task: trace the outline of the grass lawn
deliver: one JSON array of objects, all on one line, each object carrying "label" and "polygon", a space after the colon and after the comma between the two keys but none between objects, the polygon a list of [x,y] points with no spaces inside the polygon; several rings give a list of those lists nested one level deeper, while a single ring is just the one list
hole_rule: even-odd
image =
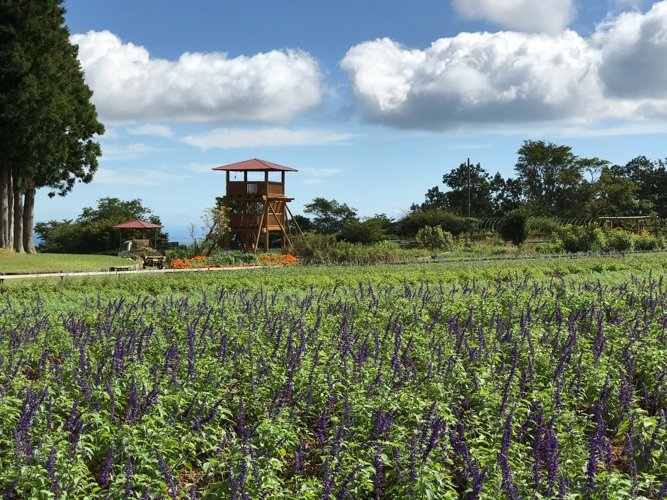
[{"label": "grass lawn", "polygon": [[0,251],[0,274],[43,273],[55,272],[84,271],[92,271],[107,270],[113,266],[118,266],[127,265],[129,260],[112,256],[65,254],[17,254]]}]

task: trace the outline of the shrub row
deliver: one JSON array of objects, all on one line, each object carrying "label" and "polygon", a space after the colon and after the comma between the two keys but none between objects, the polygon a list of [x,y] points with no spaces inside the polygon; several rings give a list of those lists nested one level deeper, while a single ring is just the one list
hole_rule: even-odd
[{"label": "shrub row", "polygon": [[537,245],[536,250],[540,253],[552,253],[603,252],[649,251],[664,248],[664,239],[660,236],[655,236],[648,233],[636,234],[620,229],[605,230],[594,224],[583,226],[577,226],[567,225],[560,228],[558,232],[553,234],[551,243]]},{"label": "shrub row", "polygon": [[335,236],[309,232],[295,238],[291,250],[294,255],[298,257],[301,262],[311,264],[353,263],[358,264],[383,263],[398,262],[429,255],[426,249],[403,249],[396,241],[384,241],[368,245],[357,244],[344,241],[337,241]]}]

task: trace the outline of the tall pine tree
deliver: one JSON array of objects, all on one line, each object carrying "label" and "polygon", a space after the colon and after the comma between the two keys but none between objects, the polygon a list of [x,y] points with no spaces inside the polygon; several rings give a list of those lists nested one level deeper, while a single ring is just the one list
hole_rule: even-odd
[{"label": "tall pine tree", "polygon": [[97,158],[102,153],[94,137],[103,133],[104,129],[90,100],[92,93],[85,83],[83,73],[77,58],[77,47],[70,43],[70,33],[64,23],[63,0],[0,0],[0,248],[34,252],[33,233],[35,193],[38,188],[50,188],[50,195],[68,193],[77,181],[90,182],[98,166]]}]

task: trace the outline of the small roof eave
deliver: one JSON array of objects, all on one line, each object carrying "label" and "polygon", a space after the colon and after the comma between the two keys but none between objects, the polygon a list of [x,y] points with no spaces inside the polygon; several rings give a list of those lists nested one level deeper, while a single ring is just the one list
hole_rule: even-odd
[{"label": "small roof eave", "polygon": [[236,171],[240,172],[245,171],[268,171],[291,172],[295,172],[298,170],[256,158],[244,161],[216,167],[211,170],[222,171]]},{"label": "small roof eave", "polygon": [[153,229],[163,227],[159,224],[156,224],[149,222],[138,220],[134,220],[112,226],[115,229]]}]

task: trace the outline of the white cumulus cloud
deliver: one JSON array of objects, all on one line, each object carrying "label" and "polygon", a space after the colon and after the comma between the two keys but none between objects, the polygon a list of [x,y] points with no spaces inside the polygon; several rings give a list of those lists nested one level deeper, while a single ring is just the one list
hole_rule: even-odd
[{"label": "white cumulus cloud", "polygon": [[131,143],[122,145],[114,144],[102,144],[102,155],[105,160],[110,160],[134,158],[147,155],[158,151],[157,148],[141,143]]},{"label": "white cumulus cloud", "polygon": [[600,95],[599,79],[591,67],[597,64],[598,54],[574,32],[568,31],[555,37],[544,35],[531,35],[511,32],[489,33],[462,33],[455,37],[436,40],[426,51],[410,50],[389,39],[380,39],[360,44],[350,49],[342,62],[342,66],[350,75],[355,92],[364,104],[372,120],[392,123],[398,126],[432,128],[468,122],[503,122],[545,120],[566,116],[576,117],[584,110],[593,110],[600,104],[590,96]]},{"label": "white cumulus cloud", "polygon": [[617,17],[601,24],[592,40],[602,53],[602,63],[600,67],[600,74],[608,93],[617,97],[628,98],[667,99],[667,1],[657,2],[645,15],[637,11],[624,13]]},{"label": "white cumulus cloud", "polygon": [[506,29],[527,32],[542,32],[555,34],[563,30],[571,21],[574,16],[574,9],[572,0],[452,0],[453,7],[464,17],[475,19],[484,19],[497,24]]},{"label": "white cumulus cloud", "polygon": [[141,121],[166,119],[188,121],[278,123],[287,121],[319,104],[321,99],[321,75],[318,62],[310,55],[300,50],[273,50],[269,52],[231,58],[224,53],[183,53],[176,62],[152,57],[146,48],[125,42],[109,31],[72,35],[72,42],[79,46],[79,57],[86,76],[86,81],[94,92],[93,100],[103,119],[114,121]]},{"label": "white cumulus cloud", "polygon": [[184,177],[159,170],[147,169],[135,169],[131,172],[121,171],[105,168],[99,168],[95,176],[95,182],[99,184],[109,185],[150,186],[155,186],[181,182],[183,181]]},{"label": "white cumulus cloud", "polygon": [[300,146],[334,144],[343,143],[353,137],[351,134],[324,130],[302,129],[291,129],[277,127],[273,128],[252,129],[240,128],[219,128],[200,134],[186,136],[181,138],[182,142],[205,150],[213,148],[250,148],[284,146]]},{"label": "white cumulus cloud", "polygon": [[166,138],[173,137],[173,132],[171,128],[167,126],[163,125],[155,124],[144,124],[128,129],[128,131],[131,135],[144,136],[164,137]]},{"label": "white cumulus cloud", "polygon": [[367,120],[405,128],[440,129],[473,124],[564,122],[575,124],[591,123],[606,119],[639,120],[664,120],[667,116],[667,38],[667,0],[655,3],[647,13],[630,12],[606,19],[589,38],[568,30],[556,34],[511,32],[485,33],[462,33],[454,37],[438,39],[424,50],[408,48],[393,40],[385,38],[364,42],[352,47],[340,63],[349,75],[354,92],[363,106]]}]

